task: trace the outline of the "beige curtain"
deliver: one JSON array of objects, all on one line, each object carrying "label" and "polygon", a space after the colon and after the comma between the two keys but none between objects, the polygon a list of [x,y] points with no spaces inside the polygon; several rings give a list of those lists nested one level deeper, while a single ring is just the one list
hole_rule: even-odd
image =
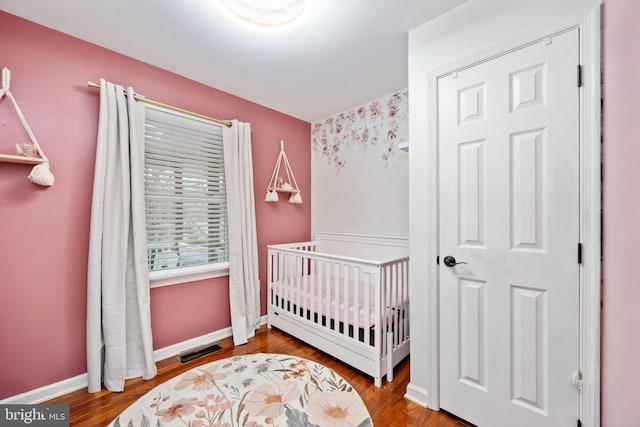
[{"label": "beige curtain", "polygon": [[250,124],[234,120],[230,128],[224,128],[223,137],[229,235],[229,277],[231,320],[234,345],[246,344],[249,338],[254,336],[260,320],[260,285],[258,273],[258,264],[253,176]]},{"label": "beige curtain", "polygon": [[122,391],[126,379],[141,376],[145,379],[153,378],[156,373],[153,352],[151,329],[149,277],[147,263],[144,192],[144,129],[145,121],[144,104],[134,101],[133,88],[128,88],[126,97],[124,88],[101,80],[100,97],[100,111],[92,203],[88,271],[87,331],[88,392],[99,392],[102,382],[109,391]]}]

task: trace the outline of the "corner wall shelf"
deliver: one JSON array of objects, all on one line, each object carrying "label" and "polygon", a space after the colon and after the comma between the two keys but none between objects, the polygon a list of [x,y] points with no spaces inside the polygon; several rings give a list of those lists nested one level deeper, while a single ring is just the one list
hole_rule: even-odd
[{"label": "corner wall shelf", "polygon": [[[265,198],[265,202],[275,202],[279,200],[278,193],[285,193],[289,194],[289,203],[296,204],[302,204],[302,199],[301,194],[290,165],[284,150],[284,141],[280,140],[280,150],[272,176],[267,187],[267,192]],[[283,177],[280,176],[280,169],[283,162],[284,164],[287,181],[284,181]]]},{"label": "corner wall shelf", "polygon": [[0,162],[27,164],[33,165],[43,163],[47,160],[40,158],[28,157],[16,155],[0,154]]},{"label": "corner wall shelf", "polygon": [[266,190],[270,191],[274,191],[284,193],[298,193],[301,192],[297,189],[289,189],[273,187],[270,187]]},{"label": "corner wall shelf", "polygon": [[[15,98],[9,89],[11,72],[7,67],[2,67],[2,85],[0,89],[0,100],[7,98],[11,103],[31,142],[29,149],[25,151],[25,147],[30,144],[16,144],[17,154],[19,155],[0,154],[0,162],[35,165],[27,177],[32,183],[43,186],[53,186],[55,179],[49,168],[49,161],[38,143],[21,110]],[[32,157],[37,153],[39,157]]]}]

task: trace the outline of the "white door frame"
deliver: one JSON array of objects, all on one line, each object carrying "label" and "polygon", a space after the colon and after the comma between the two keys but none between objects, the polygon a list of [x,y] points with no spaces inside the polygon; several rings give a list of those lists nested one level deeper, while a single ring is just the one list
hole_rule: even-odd
[{"label": "white door frame", "polygon": [[[580,275],[580,367],[583,377],[580,400],[580,418],[584,427],[598,427],[600,423],[600,318],[601,242],[600,211],[601,207],[600,156],[601,115],[600,94],[600,11],[599,7],[586,14],[575,15],[523,37],[503,43],[495,48],[471,55],[428,74],[429,93],[434,94],[429,102],[428,124],[429,128],[428,155],[427,165],[430,171],[427,178],[429,220],[429,236],[438,236],[438,136],[437,97],[438,79],[457,70],[470,67],[572,28],[578,28],[580,36],[579,56],[582,67],[582,86],[580,90],[580,129],[580,236],[583,247]],[[439,286],[438,267],[435,262],[439,249],[438,237],[429,239],[427,255],[428,265],[427,295],[429,312],[427,328],[430,360],[428,390],[425,402],[429,408],[439,410]],[[409,384],[407,396],[411,401],[411,388]]]}]

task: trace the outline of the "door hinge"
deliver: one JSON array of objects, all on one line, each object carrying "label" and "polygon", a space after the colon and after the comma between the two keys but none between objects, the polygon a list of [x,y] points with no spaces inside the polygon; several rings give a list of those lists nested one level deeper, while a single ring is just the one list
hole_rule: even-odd
[{"label": "door hinge", "polygon": [[578,243],[578,264],[582,264],[582,247],[583,249],[582,243]]},{"label": "door hinge", "polygon": [[582,86],[582,67],[581,65],[577,65],[577,86],[580,87]]},{"label": "door hinge", "polygon": [[582,372],[578,369],[574,374],[573,378],[572,379],[572,383],[577,390],[581,391],[583,380]]}]

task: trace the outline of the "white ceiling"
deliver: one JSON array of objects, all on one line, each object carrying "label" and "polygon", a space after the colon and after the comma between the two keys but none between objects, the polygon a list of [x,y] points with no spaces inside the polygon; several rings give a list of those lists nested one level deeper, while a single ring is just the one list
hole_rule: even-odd
[{"label": "white ceiling", "polygon": [[[10,13],[126,55],[309,122],[321,119],[406,87],[408,83],[407,72],[408,31],[468,0],[314,0],[309,14],[303,22],[287,32],[256,32],[230,20],[217,0],[0,0],[0,9]],[[118,82],[134,86],[136,82]]]}]

